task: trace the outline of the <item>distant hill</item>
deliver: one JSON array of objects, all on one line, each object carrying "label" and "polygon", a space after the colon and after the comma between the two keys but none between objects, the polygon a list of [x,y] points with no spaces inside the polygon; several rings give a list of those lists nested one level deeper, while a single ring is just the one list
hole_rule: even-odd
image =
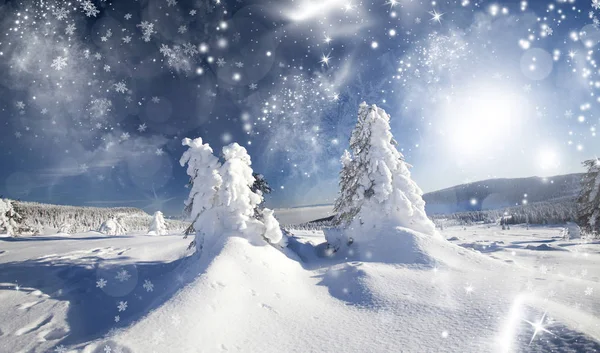
[{"label": "distant hill", "polygon": [[452,187],[424,194],[423,197],[426,202],[426,210],[428,214],[448,214],[452,213],[496,209],[520,205],[527,199],[527,203],[572,201],[579,192],[582,173],[575,174],[561,175],[550,177],[505,178],[484,180]]}]

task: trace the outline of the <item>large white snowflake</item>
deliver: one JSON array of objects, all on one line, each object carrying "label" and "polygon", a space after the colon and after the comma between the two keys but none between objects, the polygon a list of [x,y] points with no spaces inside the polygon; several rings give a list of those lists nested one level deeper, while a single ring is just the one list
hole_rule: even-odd
[{"label": "large white snowflake", "polygon": [[123,270],[118,271],[116,277],[115,275],[115,279],[120,280],[118,281],[123,282],[129,280],[131,277],[127,270],[123,269]]},{"label": "large white snowflake", "polygon": [[69,10],[68,10],[63,7],[56,9],[53,13],[55,17],[59,20],[63,20],[63,19],[67,18],[68,14],[69,14]]},{"label": "large white snowflake", "polygon": [[107,283],[107,282],[104,278],[100,278],[96,283],[96,287],[101,288],[101,289],[105,287]]},{"label": "large white snowflake", "polygon": [[144,290],[145,288],[147,292],[152,292],[154,288],[154,284],[150,281],[149,280],[145,280],[143,286]]},{"label": "large white snowflake", "polygon": [[58,57],[54,59],[51,65],[51,67],[58,71],[58,70],[62,70],[63,68],[67,66],[67,59],[66,57],[58,56]]},{"label": "large white snowflake", "polygon": [[119,312],[125,311],[127,309],[128,305],[127,301],[120,301],[117,306]]},{"label": "large white snowflake", "polygon": [[128,90],[127,89],[125,82],[121,81],[115,84],[114,83],[115,91],[116,91],[120,93],[124,93]]},{"label": "large white snowflake", "polygon": [[99,12],[100,12],[92,2],[91,0],[84,0],[81,5],[83,10],[85,13],[87,17],[96,17]]}]

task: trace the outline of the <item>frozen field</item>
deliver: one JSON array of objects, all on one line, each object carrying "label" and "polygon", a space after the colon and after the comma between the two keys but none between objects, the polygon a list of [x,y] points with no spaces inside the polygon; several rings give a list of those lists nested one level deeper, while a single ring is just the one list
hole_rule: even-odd
[{"label": "frozen field", "polygon": [[451,242],[435,241],[426,245],[437,261],[435,266],[333,260],[324,256],[323,235],[320,231],[296,231],[285,253],[265,244],[251,244],[243,238],[231,237],[211,253],[198,259],[186,250],[190,240],[179,235],[159,236],[134,235],[109,237],[93,232],[77,235],[0,238],[0,352],[208,352],[229,351],[252,352],[383,352],[387,351],[468,352],[600,352],[600,244],[573,240],[562,240],[562,226],[524,228],[518,225],[504,232],[497,226],[448,227],[441,232]]}]

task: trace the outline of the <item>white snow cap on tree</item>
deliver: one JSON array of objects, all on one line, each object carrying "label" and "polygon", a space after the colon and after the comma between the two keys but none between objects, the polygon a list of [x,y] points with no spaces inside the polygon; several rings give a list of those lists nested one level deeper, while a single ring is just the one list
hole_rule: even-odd
[{"label": "white snow cap on tree", "polygon": [[186,205],[194,222],[194,227],[196,231],[196,249],[202,249],[207,243],[213,243],[217,237],[235,235],[250,238],[254,236],[259,236],[273,243],[278,243],[282,237],[278,222],[272,215],[272,211],[266,209],[262,211],[264,223],[255,218],[255,209],[262,201],[262,195],[258,192],[253,192],[251,188],[255,181],[251,165],[251,159],[245,148],[236,143],[223,147],[223,164],[212,154],[212,150],[208,144],[202,144],[201,138],[191,140],[185,138],[183,144],[191,147],[184,154],[181,160],[182,167],[186,162],[188,166],[187,172],[191,179],[192,189]]},{"label": "white snow cap on tree", "polygon": [[[336,204],[344,206],[337,209],[337,216],[345,221],[346,228],[353,230],[353,240],[357,241],[362,237],[370,237],[378,232],[374,230],[390,226],[407,228],[429,235],[435,234],[435,226],[427,216],[424,209],[425,203],[422,198],[422,191],[411,178],[409,167],[403,156],[396,148],[396,142],[391,134],[389,122],[390,116],[382,109],[375,105],[369,106],[363,102],[359,108],[358,121],[351,138],[352,159],[346,152],[342,158],[344,170],[340,184],[342,192]],[[328,239],[328,241],[338,242],[343,239]]]},{"label": "white snow cap on tree", "polygon": [[149,230],[149,234],[152,235],[163,235],[167,234],[166,224],[163,215],[164,214],[160,211],[156,211],[153,216],[153,219],[150,225]]},{"label": "white snow cap on tree", "polygon": [[180,159],[180,163],[183,168],[187,162],[187,173],[190,177],[190,184],[191,189],[188,198],[185,202],[186,210],[191,216],[194,223],[198,222],[198,217],[206,210],[212,208],[215,201],[216,193],[222,183],[221,176],[217,173],[220,166],[218,159],[214,156],[212,148],[207,144],[202,144],[202,138],[197,138],[193,140],[186,138],[182,140],[182,145],[190,147],[184,153]]}]

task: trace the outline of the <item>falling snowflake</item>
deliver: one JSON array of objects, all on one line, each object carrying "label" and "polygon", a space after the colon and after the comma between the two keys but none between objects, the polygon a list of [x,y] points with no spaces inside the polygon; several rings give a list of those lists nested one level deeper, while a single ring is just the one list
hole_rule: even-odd
[{"label": "falling snowflake", "polygon": [[110,72],[110,65],[105,64],[103,68],[105,72]]},{"label": "falling snowflake", "polygon": [[183,53],[189,56],[195,56],[197,53],[198,55],[198,50],[196,46],[190,43],[184,43],[183,46]]},{"label": "falling snowflake", "polygon": [[167,4],[169,7],[174,6],[178,3],[177,2],[176,0],[167,0]]},{"label": "falling snowflake", "polygon": [[126,36],[121,39],[124,43],[130,43],[132,39],[130,36]]},{"label": "falling snowflake", "polygon": [[223,67],[226,63],[227,62],[223,59],[225,58],[218,58],[216,62],[216,63],[218,67]]},{"label": "falling snowflake", "polygon": [[120,137],[121,140],[124,141],[128,140],[130,138],[130,134],[127,132],[123,132]]},{"label": "falling snowflake", "polygon": [[147,127],[145,123],[142,123],[144,124],[139,125],[137,129],[140,133],[146,131]]},{"label": "falling snowflake", "polygon": [[128,305],[127,301],[119,301],[118,305],[117,306],[119,312],[122,312],[126,310],[128,306]]},{"label": "falling snowflake", "polygon": [[553,30],[552,28],[548,26],[549,27],[545,27],[544,31],[545,35],[550,36],[553,34]]},{"label": "falling snowflake", "polygon": [[123,270],[118,271],[116,277],[115,275],[115,279],[120,280],[118,281],[123,282],[129,280],[131,277],[127,270],[123,269]]},{"label": "falling snowflake", "polygon": [[79,168],[82,173],[86,173],[88,171],[89,167],[84,163],[79,166]]},{"label": "falling snowflake", "polygon": [[66,19],[70,11],[62,7],[60,8],[59,8],[54,11],[53,10],[53,15],[59,20],[61,20]]},{"label": "falling snowflake", "polygon": [[132,14],[128,13],[124,15],[124,17],[127,21],[128,20],[132,18]]},{"label": "falling snowflake", "polygon": [[17,109],[22,110],[25,108],[25,103],[21,101],[17,101],[16,104]]},{"label": "falling snowflake", "polygon": [[187,27],[184,25],[180,26],[178,29],[178,33],[183,34],[187,32]]},{"label": "falling snowflake", "polygon": [[156,104],[160,102],[160,98],[156,96],[153,96],[151,99],[152,102]]},{"label": "falling snowflake", "polygon": [[420,24],[421,22],[421,18],[417,17],[418,18],[414,18],[416,19],[414,20],[416,24]]},{"label": "falling snowflake", "polygon": [[117,315],[114,317],[114,321],[117,322],[121,321],[120,320],[120,316],[118,315]]},{"label": "falling snowflake", "polygon": [[41,111],[41,115],[42,113],[43,115],[47,114],[48,110],[47,108],[43,108]]},{"label": "falling snowflake", "polygon": [[154,24],[147,21],[144,21],[139,24],[136,26],[141,28],[142,30],[142,38],[145,42],[149,42],[152,35],[153,34],[157,32],[154,29]]},{"label": "falling snowflake", "polygon": [[189,14],[192,16],[196,15],[197,11],[193,9],[194,10],[190,10]]},{"label": "falling snowflake", "polygon": [[592,0],[592,8],[596,10],[599,10],[600,8],[600,0]]},{"label": "falling snowflake", "polygon": [[96,17],[99,12],[100,12],[92,2],[91,0],[84,0],[81,6],[87,17]]},{"label": "falling snowflake", "polygon": [[105,287],[107,283],[107,281],[105,279],[101,278],[96,282],[96,287],[101,289]]},{"label": "falling snowflake", "polygon": [[244,67],[244,63],[240,62],[236,62],[235,65],[237,68],[242,68]]},{"label": "falling snowflake", "polygon": [[591,296],[593,293],[593,288],[591,287],[587,287],[585,291],[584,292],[586,296]]},{"label": "falling snowflake", "polygon": [[253,83],[249,85],[249,89],[252,90],[256,90],[258,86],[256,83]]},{"label": "falling snowflake", "polygon": [[124,93],[128,90],[127,89],[125,82],[121,81],[115,84],[114,83],[115,91],[116,91],[120,93]]},{"label": "falling snowflake", "polygon": [[145,280],[143,286],[144,290],[145,288],[147,292],[152,292],[154,288],[154,284],[150,281],[149,280]]},{"label": "falling snowflake", "polygon": [[63,69],[63,68],[67,66],[67,59],[66,57],[58,56],[58,57],[54,59],[51,65],[51,67],[58,71]]},{"label": "falling snowflake", "polygon": [[96,60],[100,60],[102,59],[102,55],[100,53],[96,53],[95,52],[94,57]]},{"label": "falling snowflake", "polygon": [[106,345],[103,350],[104,350],[105,353],[111,353],[112,351],[112,350],[109,345]]},{"label": "falling snowflake", "polygon": [[161,156],[165,153],[164,152],[161,148],[157,148],[155,151],[155,153],[157,156]]},{"label": "falling snowflake", "polygon": [[66,27],[65,32],[68,35],[73,35],[75,31],[76,27],[74,24],[70,24]]}]

